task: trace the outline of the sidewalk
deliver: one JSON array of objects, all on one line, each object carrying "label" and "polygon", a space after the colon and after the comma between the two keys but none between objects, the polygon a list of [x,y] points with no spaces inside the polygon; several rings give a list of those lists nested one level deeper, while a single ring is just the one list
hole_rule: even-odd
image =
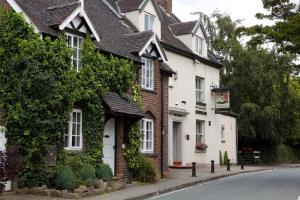
[{"label": "sidewalk", "polygon": [[[176,190],[191,186],[200,183],[224,177],[241,173],[251,172],[271,169],[276,166],[264,166],[260,167],[250,166],[245,166],[245,170],[240,170],[240,166],[232,166],[230,172],[226,171],[226,167],[221,168],[216,166],[215,173],[213,174],[210,173],[210,166],[206,165],[202,165],[197,167],[197,177],[191,177],[191,169],[170,169],[169,178],[161,180],[161,181],[155,184],[134,184],[128,185],[126,189],[103,195],[93,197],[85,198],[85,200],[97,200],[101,199],[108,200],[137,200],[149,198],[155,196]],[[4,195],[2,199],[7,200],[62,200],[59,198],[52,198],[39,196],[10,194],[8,195]],[[283,167],[288,167],[287,165]]]}]

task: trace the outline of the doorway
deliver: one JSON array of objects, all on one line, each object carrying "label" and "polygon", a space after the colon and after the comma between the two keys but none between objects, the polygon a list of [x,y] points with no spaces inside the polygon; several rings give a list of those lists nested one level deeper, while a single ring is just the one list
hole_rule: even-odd
[{"label": "doorway", "polygon": [[181,165],[182,156],[181,153],[181,122],[173,122],[173,163],[179,165]]},{"label": "doorway", "polygon": [[106,122],[104,130],[103,141],[103,162],[109,165],[115,175],[115,119],[110,119],[110,120]]}]

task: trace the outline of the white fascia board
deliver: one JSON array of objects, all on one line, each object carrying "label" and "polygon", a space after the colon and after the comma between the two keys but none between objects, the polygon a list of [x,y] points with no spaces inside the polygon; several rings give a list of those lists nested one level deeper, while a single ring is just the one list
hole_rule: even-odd
[{"label": "white fascia board", "polygon": [[79,15],[80,11],[81,11],[81,7],[79,6],[63,21],[59,26],[59,30],[64,30],[73,19],[78,15]]},{"label": "white fascia board", "polygon": [[200,18],[193,29],[192,34],[195,35],[197,31],[197,29],[200,25],[201,21]]},{"label": "white fascia board", "polygon": [[59,27],[60,30],[64,30],[71,21],[78,15],[84,18],[85,21],[87,22],[88,26],[92,32],[95,38],[98,42],[100,42],[100,38],[94,27],[91,22],[91,21],[84,10],[80,7],[82,6],[78,6],[78,8],[73,11],[62,23]]},{"label": "white fascia board", "polygon": [[100,42],[100,38],[90,19],[86,13],[87,12],[83,11],[79,14],[82,16],[83,16],[83,17],[87,23],[93,34],[95,38],[98,42]]},{"label": "white fascia board", "polygon": [[29,17],[23,10],[15,1],[16,0],[7,0],[7,1],[11,7],[12,7],[14,11],[18,13],[22,13],[23,16],[26,22],[34,28],[34,32],[37,33],[41,34],[40,33],[40,31],[37,27],[32,21]]},{"label": "white fascia board", "polygon": [[141,57],[152,42],[157,48],[159,52],[160,56],[165,64],[167,60],[167,59],[164,54],[162,49],[161,49],[159,44],[158,43],[157,38],[156,40],[156,36],[154,33],[153,35],[149,40],[144,46],[140,52],[139,53],[139,57],[140,55]]}]

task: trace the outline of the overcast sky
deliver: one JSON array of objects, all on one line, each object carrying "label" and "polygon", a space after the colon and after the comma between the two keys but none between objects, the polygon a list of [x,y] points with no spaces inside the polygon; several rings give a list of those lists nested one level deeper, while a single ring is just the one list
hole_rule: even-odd
[{"label": "overcast sky", "polygon": [[262,21],[255,18],[255,14],[258,12],[264,12],[263,5],[261,0],[173,0],[173,12],[183,21],[188,21],[197,19],[199,17],[189,14],[192,12],[198,11],[203,12],[208,15],[212,13],[217,9],[223,13],[225,12],[231,15],[234,20],[240,19],[244,20],[242,23],[243,25],[248,26],[262,23]]}]

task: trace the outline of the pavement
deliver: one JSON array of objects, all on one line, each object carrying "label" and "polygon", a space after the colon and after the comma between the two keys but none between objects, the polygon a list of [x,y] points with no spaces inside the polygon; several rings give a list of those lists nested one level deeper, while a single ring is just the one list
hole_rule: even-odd
[{"label": "pavement", "polygon": [[[196,170],[197,174],[196,173],[197,177],[191,177],[192,173],[191,169],[170,169],[168,178],[160,180],[157,184],[139,184],[141,183],[128,184],[126,189],[102,195],[93,197],[85,198],[85,200],[96,200],[100,199],[107,200],[136,200],[145,199],[163,194],[185,188],[193,186],[197,184],[214,180],[242,173],[246,173],[265,170],[276,168],[289,167],[300,167],[296,165],[276,166],[245,166],[245,170],[241,170],[239,166],[232,166],[231,171],[227,171],[225,167],[220,167],[216,166],[215,173],[210,173],[210,165],[199,165]],[[5,200],[61,200],[61,198],[54,198],[38,196],[30,195],[17,195],[12,193],[3,196],[2,199]]]},{"label": "pavement", "polygon": [[300,168],[288,168],[282,169],[276,168],[276,169],[238,175],[216,180],[203,184],[199,184],[189,188],[152,198],[152,200],[200,200],[217,200],[219,199],[230,200],[295,200],[300,199]]}]

